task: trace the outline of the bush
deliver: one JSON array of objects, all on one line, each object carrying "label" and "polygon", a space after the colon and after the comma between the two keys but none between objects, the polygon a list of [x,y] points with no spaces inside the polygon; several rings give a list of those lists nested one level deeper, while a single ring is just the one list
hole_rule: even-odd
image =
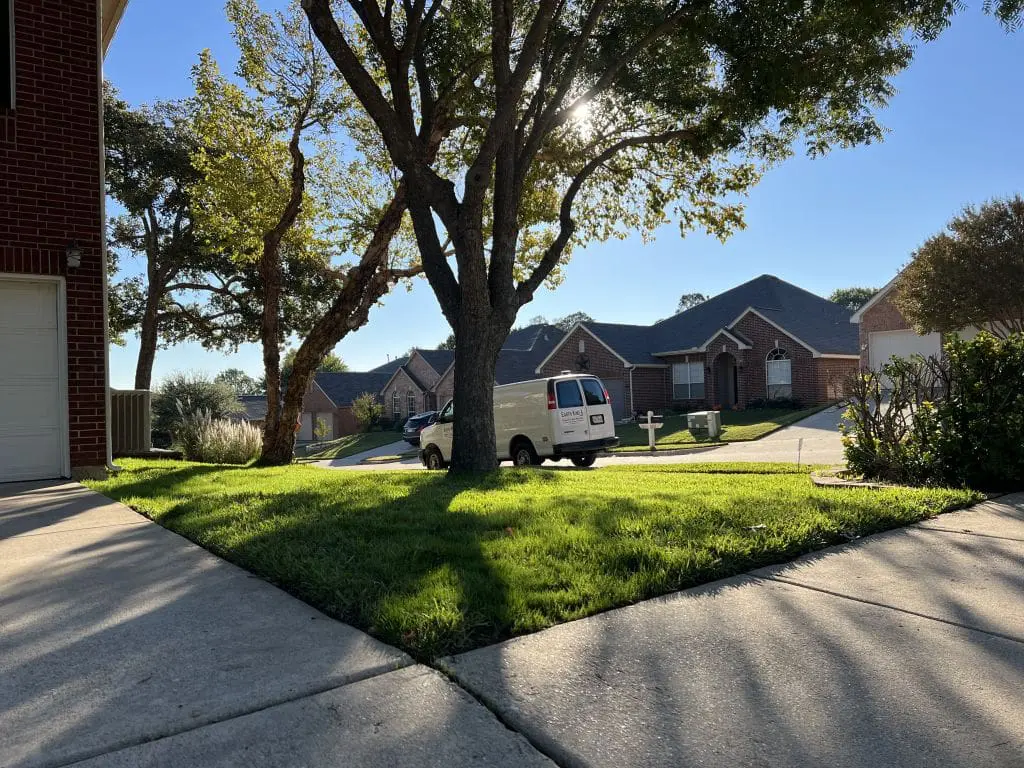
[{"label": "bush", "polygon": [[846,391],[851,401],[842,430],[848,468],[866,477],[917,485],[951,485],[996,490],[1020,488],[1024,473],[1024,336],[1016,333],[1003,340],[983,332],[970,342],[954,337],[946,342],[942,359],[891,360],[879,373],[865,372],[851,380]]},{"label": "bush", "polygon": [[383,405],[379,403],[375,395],[369,392],[364,392],[353,400],[352,409],[353,414],[362,431],[367,431],[373,426],[379,423],[383,414],[384,409]]},{"label": "bush", "polygon": [[262,436],[259,429],[246,422],[215,419],[209,411],[201,410],[183,415],[179,421],[176,433],[178,445],[186,460],[210,463],[225,464],[245,464],[257,457],[262,447]]},{"label": "bush", "polygon": [[757,409],[786,409],[799,410],[805,406],[797,398],[778,398],[774,399],[762,398],[755,399],[748,402],[745,407],[746,410]]},{"label": "bush", "polygon": [[166,432],[174,436],[183,418],[201,411],[209,414],[212,419],[222,419],[231,414],[241,412],[242,408],[233,389],[225,383],[213,381],[203,374],[191,372],[175,372],[160,382],[152,399],[152,429],[157,432]]}]

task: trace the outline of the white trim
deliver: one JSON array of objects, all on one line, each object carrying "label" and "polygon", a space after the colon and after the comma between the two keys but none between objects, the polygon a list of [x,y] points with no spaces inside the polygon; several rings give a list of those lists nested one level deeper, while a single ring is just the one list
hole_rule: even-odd
[{"label": "white trim", "polygon": [[9,69],[10,81],[8,84],[10,96],[10,104],[7,109],[16,110],[17,106],[16,73],[16,37],[14,11],[14,5],[13,1],[9,1],[8,6],[9,15],[8,24],[10,51]]},{"label": "white trim", "polygon": [[[97,3],[97,80],[99,85],[97,97],[98,123],[99,211],[101,228],[99,234],[100,247],[103,337],[104,341],[103,350],[104,383],[105,461],[106,468],[109,472],[118,473],[122,468],[113,463],[112,419],[112,402],[110,380],[110,350],[109,316],[106,197],[105,174],[105,136],[103,90],[104,77],[103,66],[105,51],[105,44],[102,29],[102,18],[101,3]],[[124,0],[117,14],[118,22],[123,7],[128,0]],[[111,37],[116,26],[116,22],[111,28]]]},{"label": "white trim", "polygon": [[591,337],[623,363],[624,367],[628,367],[631,363],[623,357],[581,322],[577,322],[565,335],[546,357],[541,361],[535,369],[535,373],[542,374],[542,368],[550,361],[577,329],[581,329],[587,332]]},{"label": "white trim", "polygon": [[745,316],[749,313],[752,313],[787,336],[789,338],[796,342],[812,353],[812,357],[817,358],[823,355],[813,347],[796,336],[790,331],[774,321],[770,319],[751,306],[744,310],[736,320],[729,324],[730,327],[735,325]]},{"label": "white trim", "polygon": [[861,355],[849,354],[843,354],[823,353],[817,356],[822,359],[840,359],[859,360]]},{"label": "white trim", "polygon": [[0,273],[0,281],[14,281],[56,284],[56,309],[58,356],[58,387],[60,402],[60,409],[58,425],[60,437],[62,441],[61,476],[68,479],[71,475],[68,363],[66,280],[63,276],[16,273]]},{"label": "white trim", "polygon": [[868,300],[865,304],[851,315],[850,322],[856,324],[860,323],[865,312],[877,303],[889,293],[904,270],[905,268],[899,271],[896,275]]},{"label": "white trim", "polygon": [[667,368],[672,364],[668,363],[652,363],[650,364],[630,364],[624,367],[631,368],[629,367],[640,368],[646,368],[663,369]]},{"label": "white trim", "polygon": [[428,390],[424,390],[412,377],[405,369],[404,366],[398,368],[392,375],[380,391],[383,394],[395,379],[398,374],[401,373],[415,389],[419,390],[421,394]]},{"label": "white trim", "polygon": [[725,335],[735,342],[740,350],[752,349],[751,345],[746,343],[741,340],[733,333],[728,330],[728,327],[723,327],[717,331],[710,337],[699,347],[699,351],[706,352],[709,345],[720,335]]},{"label": "white trim", "polygon": [[696,347],[693,348],[663,352],[652,353],[652,356],[657,357],[664,357],[689,354],[699,354],[707,350]]}]

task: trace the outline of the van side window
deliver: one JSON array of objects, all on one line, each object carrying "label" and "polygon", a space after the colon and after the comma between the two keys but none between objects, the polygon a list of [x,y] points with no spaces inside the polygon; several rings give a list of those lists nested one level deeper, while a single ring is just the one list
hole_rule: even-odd
[{"label": "van side window", "polygon": [[595,379],[582,379],[580,382],[582,386],[587,405],[604,405],[606,402],[602,385]]},{"label": "van side window", "polygon": [[583,400],[576,380],[557,381],[556,386],[558,405],[561,408],[574,407],[579,407],[583,405]]},{"label": "van side window", "polygon": [[453,421],[454,417],[454,400],[448,402],[441,412],[438,417],[438,421],[447,422]]}]

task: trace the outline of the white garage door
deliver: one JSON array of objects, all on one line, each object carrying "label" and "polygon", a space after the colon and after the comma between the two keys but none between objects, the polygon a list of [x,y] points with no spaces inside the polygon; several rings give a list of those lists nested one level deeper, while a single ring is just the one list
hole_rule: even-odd
[{"label": "white garage door", "polygon": [[64,399],[62,393],[60,339],[58,324],[58,287],[56,283],[7,280],[0,277],[0,482],[60,477],[65,472]]},{"label": "white garage door", "polygon": [[890,332],[874,332],[869,334],[869,359],[871,368],[876,370],[894,356],[907,359],[913,355],[920,355],[924,357],[939,356],[941,349],[941,338],[939,333],[920,335],[912,331],[892,331]]},{"label": "white garage door", "polygon": [[616,420],[620,420],[626,417],[627,411],[624,393],[624,380],[601,379],[605,386],[611,399],[613,415]]}]

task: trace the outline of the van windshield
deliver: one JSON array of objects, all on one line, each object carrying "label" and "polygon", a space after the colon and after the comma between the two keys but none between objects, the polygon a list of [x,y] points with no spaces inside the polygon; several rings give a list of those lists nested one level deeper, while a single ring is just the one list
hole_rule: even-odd
[{"label": "van windshield", "polygon": [[601,405],[606,404],[606,399],[604,393],[603,385],[597,379],[582,379],[580,383],[582,386],[587,405]]},{"label": "van windshield", "polygon": [[558,404],[559,408],[578,407],[583,405],[583,401],[581,396],[579,387],[576,380],[557,381],[556,386]]}]

